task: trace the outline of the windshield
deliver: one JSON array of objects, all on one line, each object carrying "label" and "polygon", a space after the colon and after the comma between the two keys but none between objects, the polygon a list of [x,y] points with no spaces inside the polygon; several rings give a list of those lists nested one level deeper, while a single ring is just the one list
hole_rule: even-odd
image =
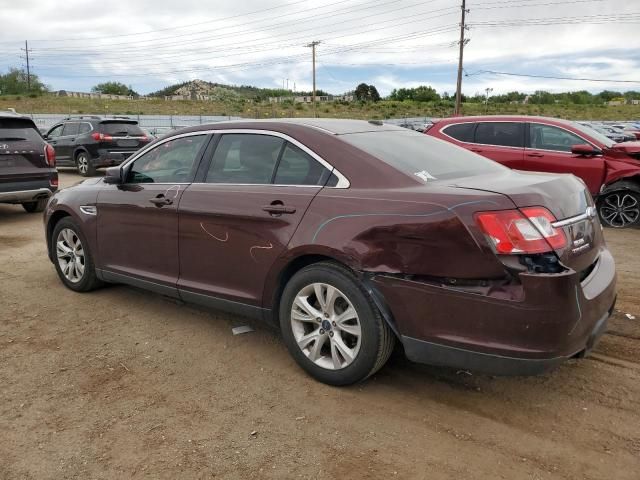
[{"label": "windshield", "polygon": [[591,127],[580,124],[576,122],[572,122],[571,125],[582,133],[591,137],[596,141],[604,145],[608,148],[610,148],[616,143],[598,131]]},{"label": "windshield", "polygon": [[399,130],[395,131],[365,132],[340,135],[341,139],[381,160],[406,174],[416,178],[425,183],[432,180],[471,176],[501,171],[507,168],[497,163],[449,143],[417,132]]}]

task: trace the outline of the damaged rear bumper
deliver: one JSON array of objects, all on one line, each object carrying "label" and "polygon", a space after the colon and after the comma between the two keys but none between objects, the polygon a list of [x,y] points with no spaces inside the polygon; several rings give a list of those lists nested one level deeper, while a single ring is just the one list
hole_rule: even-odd
[{"label": "damaged rear bumper", "polygon": [[371,279],[372,284],[386,303],[396,333],[403,344],[406,356],[412,361],[501,375],[533,375],[551,369],[569,358],[586,354],[592,349],[606,329],[607,321],[613,310],[616,293],[615,264],[609,251],[603,248],[595,267],[589,276],[581,281],[579,273],[571,271],[555,274],[520,274],[522,294],[518,299],[508,299],[470,292],[465,289],[405,279],[397,276],[380,274]]}]

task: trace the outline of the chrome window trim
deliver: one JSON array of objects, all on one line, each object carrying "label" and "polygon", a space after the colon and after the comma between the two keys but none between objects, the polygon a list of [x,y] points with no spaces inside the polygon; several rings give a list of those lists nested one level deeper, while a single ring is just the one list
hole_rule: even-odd
[{"label": "chrome window trim", "polygon": [[[160,140],[149,145],[138,151],[121,165],[121,168],[125,168],[140,157],[153,148],[155,148],[168,141],[190,136],[218,134],[254,134],[275,136],[285,140],[293,144],[298,147],[317,161],[338,178],[338,182],[335,186],[326,188],[346,189],[350,187],[350,182],[341,172],[332,165],[302,143],[286,134],[270,130],[260,129],[244,129],[230,128],[228,129],[214,129],[183,133]],[[275,185],[273,184],[227,184],[219,183],[218,185]],[[302,185],[277,185],[280,186],[298,186],[308,187]],[[316,184],[311,187],[317,187]],[[207,184],[211,183],[201,182]]]},{"label": "chrome window trim", "polygon": [[499,120],[480,120],[476,121],[467,121],[452,123],[450,123],[440,128],[439,132],[443,135],[455,141],[463,144],[484,146],[500,148],[506,148],[519,150],[522,149],[527,150],[544,151],[574,155],[570,152],[529,147],[515,147],[462,141],[455,138],[447,134],[445,131],[449,126],[464,124],[489,123],[511,123],[534,124],[557,128],[581,138],[584,142],[601,151],[601,148],[594,145],[593,142],[586,139],[581,135],[560,126],[541,122],[542,121],[525,121],[519,120],[515,121]]}]

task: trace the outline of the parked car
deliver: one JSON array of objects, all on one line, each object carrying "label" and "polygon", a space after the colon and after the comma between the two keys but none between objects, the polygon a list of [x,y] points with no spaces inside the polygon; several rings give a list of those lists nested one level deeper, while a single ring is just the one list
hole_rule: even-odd
[{"label": "parked car", "polygon": [[605,225],[621,228],[634,226],[640,224],[640,142],[616,143],[591,128],[578,123],[554,118],[517,116],[450,117],[440,121],[427,131],[427,135],[443,139],[489,158],[513,169],[557,173],[571,173],[582,179],[596,200],[600,217]]},{"label": "parked car", "polygon": [[55,150],[44,141],[32,119],[10,112],[0,112],[0,203],[21,204],[28,213],[43,211],[47,200],[58,187],[58,175],[55,166]]},{"label": "parked car", "polygon": [[609,125],[613,127],[621,129],[625,134],[632,136],[637,140],[640,140],[640,125],[636,123],[628,123],[626,124],[615,124]]},{"label": "parked car", "polygon": [[45,135],[45,139],[55,148],[59,167],[75,167],[81,176],[94,176],[97,168],[113,166],[118,165],[141,147],[147,144],[151,141],[140,128],[137,121],[124,117],[108,118],[97,116],[78,116],[67,118],[62,122],[53,126]]},{"label": "parked car", "polygon": [[630,140],[631,141],[635,140],[635,136],[631,136],[629,137],[621,131],[605,125],[600,124],[588,123],[579,123],[582,125],[592,129],[608,138],[614,142],[618,143]]},{"label": "parked car", "polygon": [[311,120],[225,122],[188,128],[150,144],[119,167],[108,168],[105,178],[95,178],[58,192],[49,203],[44,219],[49,257],[65,286],[78,292],[90,291],[105,282],[130,284],[176,298],[261,319],[279,327],[288,350],[303,369],[319,380],[337,386],[363,380],[383,366],[398,340],[412,361],[503,374],[533,374],[590,351],[604,329],[615,302],[615,266],[605,243],[592,200],[583,183],[572,175],[519,173],[443,141],[396,126],[364,121],[315,119]]}]

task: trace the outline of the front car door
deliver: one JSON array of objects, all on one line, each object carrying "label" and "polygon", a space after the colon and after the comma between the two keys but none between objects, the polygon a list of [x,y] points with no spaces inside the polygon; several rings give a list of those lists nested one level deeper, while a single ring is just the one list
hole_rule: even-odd
[{"label": "front car door", "polygon": [[58,124],[53,127],[49,130],[45,136],[46,141],[53,146],[56,153],[56,162],[62,166],[68,165],[68,156],[66,159],[62,157],[62,152],[61,147],[58,146],[59,140],[61,139],[64,126],[64,124]]},{"label": "front car door", "polygon": [[527,142],[522,170],[556,173],[569,173],[580,177],[586,184],[590,192],[595,196],[599,193],[605,174],[605,164],[602,155],[586,156],[571,154],[572,145],[591,143],[574,133],[560,127],[543,123],[531,122],[528,126]]},{"label": "front car door", "polygon": [[54,147],[56,151],[56,158],[58,158],[67,165],[75,165],[75,160],[72,156],[76,146],[76,138],[78,135],[80,126],[79,122],[65,122],[63,127],[62,134],[57,140],[56,144]]},{"label": "front car door", "polygon": [[234,310],[246,315],[260,317],[265,279],[272,265],[286,247],[312,200],[322,187],[333,180],[330,167],[312,152],[295,140],[274,132],[250,131],[228,131],[216,136],[217,144],[209,166],[202,174],[201,179],[188,187],[181,198],[179,210],[180,226],[180,295],[184,300]]},{"label": "front car door", "polygon": [[105,279],[127,283],[143,282],[145,287],[167,295],[177,296],[176,284],[179,272],[178,249],[178,220],[177,211],[181,196],[194,177],[201,156],[211,136],[196,132],[175,137],[162,141],[127,164],[123,167],[124,183],[120,185],[106,185],[99,194],[97,204],[98,267],[103,270]]}]

